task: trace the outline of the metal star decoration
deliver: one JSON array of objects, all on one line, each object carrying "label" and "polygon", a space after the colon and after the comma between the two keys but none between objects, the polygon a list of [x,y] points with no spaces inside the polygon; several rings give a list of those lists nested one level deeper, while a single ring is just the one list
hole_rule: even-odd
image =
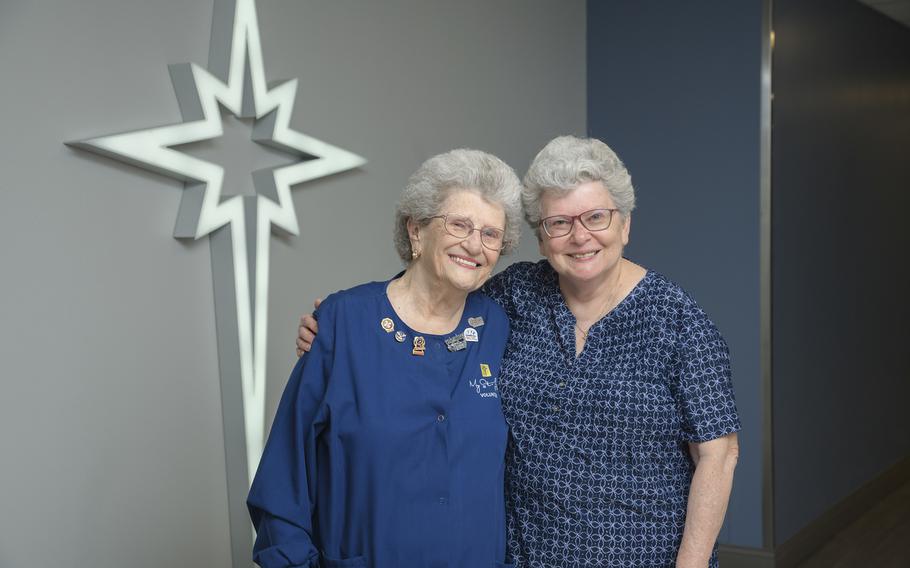
[{"label": "metal star decoration", "polygon": [[[66,143],[181,180],[185,185],[173,236],[196,239],[210,235],[219,353],[234,566],[250,566],[238,554],[249,556],[249,528],[244,505],[246,491],[258,465],[264,442],[267,318],[270,235],[273,227],[295,235],[299,230],[289,188],[294,185],[364,165],[364,158],[293,130],[289,125],[297,87],[296,79],[267,86],[254,0],[215,0],[208,69],[189,63],[168,66],[183,119],[182,123]],[[301,161],[286,166],[252,172],[255,195],[223,197],[224,168],[172,148],[180,145],[221,137],[223,130],[219,104],[239,118],[255,118],[252,140],[301,156]]]}]

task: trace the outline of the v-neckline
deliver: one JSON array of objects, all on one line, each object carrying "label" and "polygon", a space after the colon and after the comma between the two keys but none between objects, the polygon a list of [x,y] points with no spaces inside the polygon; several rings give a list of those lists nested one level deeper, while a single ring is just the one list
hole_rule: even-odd
[{"label": "v-neckline", "polygon": [[576,346],[575,327],[577,322],[575,316],[570,310],[559,286],[559,274],[548,264],[549,272],[546,284],[549,291],[547,298],[561,344],[573,363],[579,361],[588,352],[592,331],[603,326],[607,322],[623,311],[641,292],[654,273],[647,269],[645,274],[626,295],[615,306],[589,327],[588,336],[581,351],[576,354]]}]

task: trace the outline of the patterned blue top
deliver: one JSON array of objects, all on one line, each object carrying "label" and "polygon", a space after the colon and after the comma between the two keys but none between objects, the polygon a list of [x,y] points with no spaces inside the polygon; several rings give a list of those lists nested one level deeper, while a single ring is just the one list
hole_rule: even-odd
[{"label": "patterned blue top", "polygon": [[[712,440],[741,429],[734,400],[727,346],[712,322],[682,288],[650,270],[625,299],[590,329],[583,352],[575,358],[575,319],[559,291],[557,275],[545,261],[516,263],[489,281],[484,290],[504,307],[512,327],[500,377],[500,393],[511,436],[506,459],[506,491],[510,556],[519,568],[568,567],[654,568],[674,566],[684,526],[688,493],[694,467],[686,443]],[[717,566],[715,551],[710,566]]]}]

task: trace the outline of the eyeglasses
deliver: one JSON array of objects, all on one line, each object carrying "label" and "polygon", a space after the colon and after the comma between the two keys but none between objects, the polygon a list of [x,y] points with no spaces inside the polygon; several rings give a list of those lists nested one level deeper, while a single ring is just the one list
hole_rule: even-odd
[{"label": "eyeglasses", "polygon": [[471,235],[474,230],[480,233],[481,244],[490,250],[496,251],[500,251],[505,247],[504,234],[504,230],[493,227],[488,227],[476,228],[471,220],[465,217],[456,215],[438,215],[428,218],[427,220],[439,218],[443,219],[445,231],[450,235],[457,238],[466,239]]},{"label": "eyeglasses", "polygon": [[576,219],[580,222],[582,226],[588,230],[593,232],[605,230],[610,227],[613,215],[618,209],[605,209],[593,209],[574,216],[561,215],[551,216],[540,220],[539,224],[550,238],[562,237],[570,233],[574,225]]}]

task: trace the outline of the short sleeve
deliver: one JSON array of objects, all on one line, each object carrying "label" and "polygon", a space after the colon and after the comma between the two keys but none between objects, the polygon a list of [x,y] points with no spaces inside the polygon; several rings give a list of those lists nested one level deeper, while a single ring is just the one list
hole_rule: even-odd
[{"label": "short sleeve", "polygon": [[734,397],[729,351],[726,343],[715,326],[701,309],[694,305],[688,307],[682,320],[679,339],[679,382],[676,393],[682,414],[683,437],[690,442],[706,442],[740,430],[741,426]]}]

